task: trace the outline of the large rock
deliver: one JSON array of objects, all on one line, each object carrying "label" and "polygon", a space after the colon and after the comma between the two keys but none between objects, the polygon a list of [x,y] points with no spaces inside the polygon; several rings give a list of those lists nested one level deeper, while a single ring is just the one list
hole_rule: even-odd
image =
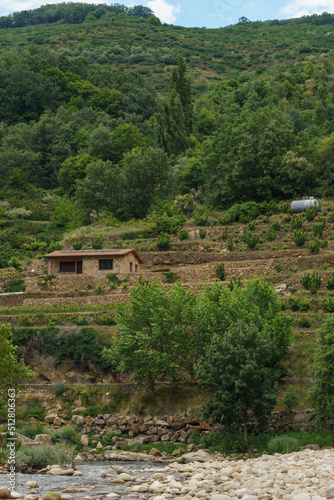
[{"label": "large rock", "polygon": [[26,488],[32,489],[33,488],[37,488],[39,487],[37,481],[35,481],[31,480],[33,481],[29,481],[23,486]]},{"label": "large rock", "polygon": [[327,488],[326,493],[326,497],[329,498],[334,498],[334,484],[332,484]]},{"label": "large rock", "polygon": [[41,500],[61,500],[61,494],[57,492],[47,492],[43,494],[41,498],[43,499]]},{"label": "large rock", "polygon": [[89,438],[87,434],[83,434],[85,435],[82,435],[80,441],[83,446],[88,446],[89,442]]},{"label": "large rock", "polygon": [[1,487],[0,488],[0,499],[10,499],[11,497],[11,493],[7,486],[3,486]]},{"label": "large rock", "polygon": [[195,452],[191,452],[184,455],[178,459],[177,460],[178,463],[183,463],[196,462],[194,461],[201,462],[205,462],[212,458],[211,457],[208,453],[203,450],[199,450]]},{"label": "large rock", "polygon": [[52,443],[52,438],[50,435],[46,434],[37,434],[34,440],[40,444],[47,445],[51,445]]},{"label": "large rock", "polygon": [[57,413],[51,413],[47,415],[46,414],[44,421],[45,419],[45,422],[49,424],[53,424],[54,420],[58,417]]}]

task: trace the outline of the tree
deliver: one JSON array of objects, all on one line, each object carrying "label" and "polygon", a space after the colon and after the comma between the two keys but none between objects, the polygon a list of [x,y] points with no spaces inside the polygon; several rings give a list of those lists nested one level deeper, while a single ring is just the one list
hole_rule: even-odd
[{"label": "tree", "polygon": [[276,366],[276,347],[269,337],[262,334],[254,323],[248,323],[244,320],[240,320],[229,328],[224,336],[214,336],[208,349],[197,365],[197,374],[201,387],[211,393],[212,399],[205,405],[204,416],[220,422],[229,428],[238,430],[242,425],[244,430],[244,439],[247,447],[248,430],[250,422],[255,419],[262,427],[266,422],[268,416],[276,404],[280,372]]},{"label": "tree", "polygon": [[139,384],[145,384],[146,388],[153,390],[157,378],[169,382],[175,386],[186,380],[186,376],[194,373],[194,360],[198,352],[198,338],[193,329],[193,308],[195,301],[195,296],[192,292],[188,292],[181,286],[177,284],[169,294],[164,287],[155,280],[138,284],[130,293],[129,305],[122,304],[117,307],[116,321],[119,338],[116,344],[117,355],[120,359],[119,369],[124,372],[132,371],[134,380]]},{"label": "tree", "polygon": [[86,169],[87,165],[93,161],[94,161],[93,157],[87,154],[81,154],[76,156],[72,156],[68,158],[63,162],[61,167],[59,171],[59,183],[66,193],[70,195],[74,193],[76,188],[76,181],[85,178]]},{"label": "tree", "polygon": [[332,418],[334,413],[334,317],[330,316],[324,323],[322,327],[319,331],[318,341],[315,353],[315,358],[313,376],[313,384],[310,390],[309,395],[310,400],[314,406],[319,410],[322,416]]},{"label": "tree", "polygon": [[186,76],[186,67],[185,62],[182,56],[178,56],[177,67],[172,69],[171,82],[171,90],[174,90],[178,95],[180,99],[185,121],[185,128],[188,135],[192,130],[192,122],[193,110],[191,94],[191,85],[190,78]]},{"label": "tree", "polygon": [[17,347],[13,345],[11,340],[12,334],[10,324],[0,323],[0,350],[1,354],[0,359],[0,392],[4,397],[7,393],[8,389],[17,389],[21,387],[23,379],[32,377],[34,374],[31,369],[24,364],[23,360],[17,361],[16,354]]}]

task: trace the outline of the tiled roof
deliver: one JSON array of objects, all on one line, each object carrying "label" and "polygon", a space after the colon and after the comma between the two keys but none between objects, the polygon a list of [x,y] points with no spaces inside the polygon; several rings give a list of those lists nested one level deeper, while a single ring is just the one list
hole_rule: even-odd
[{"label": "tiled roof", "polygon": [[97,257],[110,257],[108,256],[116,257],[120,257],[130,254],[128,253],[133,253],[139,261],[140,263],[144,263],[140,257],[134,249],[98,249],[100,250],[95,249],[87,250],[68,250],[56,251],[49,254],[45,255],[45,258],[51,259],[56,258],[60,258],[69,257],[67,258],[76,257],[92,256]]}]

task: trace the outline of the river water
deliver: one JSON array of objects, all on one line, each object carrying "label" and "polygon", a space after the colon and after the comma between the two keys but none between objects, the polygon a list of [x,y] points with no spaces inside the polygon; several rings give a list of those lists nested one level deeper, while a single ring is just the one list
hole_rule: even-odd
[{"label": "river water", "polygon": [[[130,476],[139,476],[144,479],[149,477],[158,471],[163,469],[166,464],[153,463],[147,462],[115,462],[105,461],[103,462],[87,462],[77,463],[76,469],[84,474],[81,476],[55,476],[40,474],[16,474],[16,486],[15,491],[23,495],[32,494],[39,497],[47,491],[53,491],[61,493],[65,489],[73,486],[79,488],[84,486],[92,487],[92,491],[69,493],[77,499],[81,499],[85,497],[105,496],[109,493],[114,492],[121,496],[121,498],[126,498],[130,492],[125,491],[128,487],[139,483],[127,482],[123,485],[110,484],[110,481],[117,478],[118,473],[112,470],[113,465],[118,466],[123,466]],[[36,481],[39,486],[39,488],[29,490],[23,486],[29,481]],[[0,486],[8,486],[6,475],[0,475]],[[113,473],[112,477],[100,477],[102,472]],[[138,496],[142,498],[147,495],[139,494]],[[137,496],[132,494],[131,496]]]}]

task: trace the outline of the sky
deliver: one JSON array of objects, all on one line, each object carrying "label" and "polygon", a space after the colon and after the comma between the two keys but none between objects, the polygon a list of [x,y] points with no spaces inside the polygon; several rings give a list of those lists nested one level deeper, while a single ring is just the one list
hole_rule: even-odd
[{"label": "sky", "polygon": [[[240,17],[245,17],[251,21],[300,17],[304,15],[317,14],[324,12],[334,13],[334,0],[278,0],[274,1],[256,0],[203,0],[117,0],[110,1],[106,0],[76,0],[87,3],[119,3],[127,6],[138,5],[148,6],[162,22],[187,27],[196,27],[217,28],[237,23]],[[47,3],[60,3],[65,0],[0,0],[0,16],[9,14],[16,11],[33,9]]]}]

